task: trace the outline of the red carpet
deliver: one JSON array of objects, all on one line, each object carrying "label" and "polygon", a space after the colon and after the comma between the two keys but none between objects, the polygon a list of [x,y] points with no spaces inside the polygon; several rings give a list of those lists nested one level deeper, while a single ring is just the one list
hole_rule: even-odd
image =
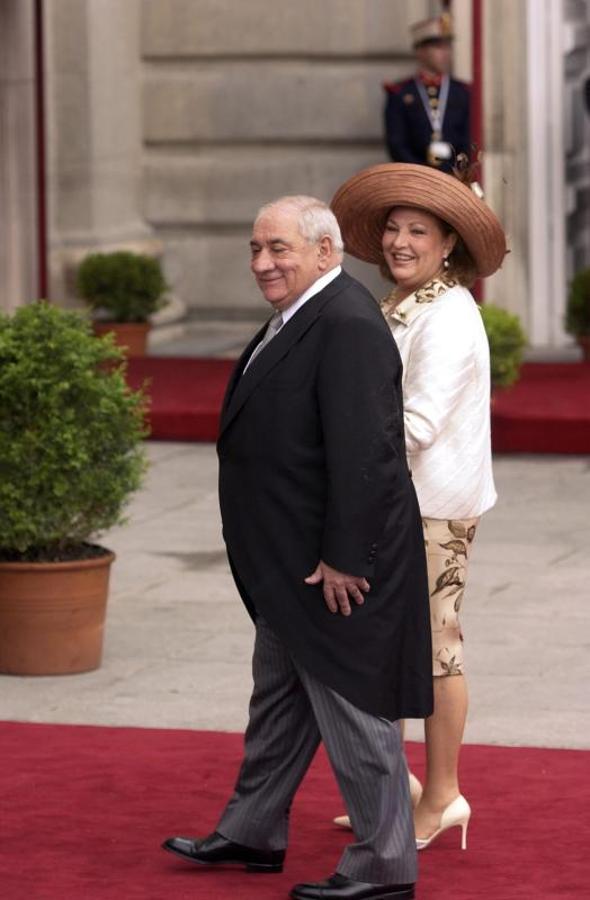
[{"label": "red carpet", "polygon": [[149,383],[147,394],[150,398],[149,424],[152,438],[159,440],[209,442],[217,439],[219,415],[226,386],[231,372],[235,364],[234,360],[166,357],[130,358],[127,379],[132,388],[137,388],[147,379]]},{"label": "red carpet", "polygon": [[[512,388],[498,392],[494,401],[492,421],[493,445],[496,452],[554,453],[581,454],[590,453],[590,363],[557,364],[530,363],[524,365],[521,380]],[[151,383],[148,390],[151,400],[149,418],[152,438],[160,440],[195,441],[214,441],[217,437],[219,414],[226,385],[234,364],[232,360],[159,357],[130,359],[128,381],[135,389],[147,379]]]},{"label": "red carpet", "polygon": [[511,388],[497,393],[493,407],[493,447],[496,452],[508,452],[590,454],[590,363],[527,363],[523,367],[521,380]]},{"label": "red carpet", "polygon": [[[241,735],[200,732],[83,727],[0,723],[0,890],[3,900],[265,900],[286,897],[293,882],[324,877],[331,872],[348,837],[330,824],[330,817],[343,809],[324,755],[319,754],[296,799],[292,819],[292,843],[283,875],[255,875],[229,870],[212,872],[187,864],[158,849],[162,838],[174,833],[203,834],[214,827],[217,816],[232,787],[240,757]],[[459,850],[459,829],[447,833],[422,855],[418,900],[545,900],[588,896],[589,797],[589,756],[588,752],[467,746],[463,754],[463,788],[474,809],[466,853]],[[421,747],[409,745],[410,762],[416,774],[421,775]]]}]

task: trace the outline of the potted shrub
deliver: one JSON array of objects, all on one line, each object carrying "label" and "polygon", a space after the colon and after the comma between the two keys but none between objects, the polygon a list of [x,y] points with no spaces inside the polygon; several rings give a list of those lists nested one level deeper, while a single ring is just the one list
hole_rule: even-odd
[{"label": "potted shrub", "polygon": [[100,532],[120,522],[126,501],[139,486],[146,463],[141,439],[145,436],[143,392],[131,392],[125,382],[120,352],[109,337],[97,341],[83,316],[39,302],[21,308],[11,317],[0,314],[0,672],[15,674],[60,674],[90,670],[100,665],[109,573],[115,555],[94,541]]},{"label": "potted shrub", "polygon": [[490,347],[491,379],[493,389],[510,386],[518,380],[522,363],[524,349],[526,345],[526,338],[518,316],[492,304],[485,303],[480,309],[482,316]]},{"label": "potted shrub", "polygon": [[129,356],[140,356],[145,354],[150,325],[149,316],[165,305],[163,295],[167,287],[159,260],[152,256],[124,251],[90,254],[81,262],[77,275],[77,289],[79,294],[96,314],[94,325],[95,333],[99,335],[109,332],[114,332],[116,344],[126,349]]},{"label": "potted shrub", "polygon": [[575,337],[582,350],[584,360],[590,361],[590,268],[586,268],[575,275],[571,283],[567,302],[565,324],[566,331]]}]

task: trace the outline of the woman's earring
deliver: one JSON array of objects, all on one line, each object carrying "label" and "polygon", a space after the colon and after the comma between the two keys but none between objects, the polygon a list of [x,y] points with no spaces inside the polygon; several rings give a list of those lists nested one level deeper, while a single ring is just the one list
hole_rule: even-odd
[{"label": "woman's earring", "polygon": [[444,257],[443,260],[443,267],[446,271],[449,267],[449,265],[450,265],[447,257]]}]

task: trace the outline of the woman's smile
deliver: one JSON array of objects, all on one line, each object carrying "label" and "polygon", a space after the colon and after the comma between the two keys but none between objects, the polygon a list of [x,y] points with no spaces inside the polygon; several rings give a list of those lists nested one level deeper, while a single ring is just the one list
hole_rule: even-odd
[{"label": "woman's smile", "polygon": [[392,276],[399,288],[407,294],[417,289],[437,275],[443,267],[443,262],[454,246],[454,237],[444,233],[435,217],[424,210],[398,207],[391,210],[386,223],[382,240],[382,249]]}]

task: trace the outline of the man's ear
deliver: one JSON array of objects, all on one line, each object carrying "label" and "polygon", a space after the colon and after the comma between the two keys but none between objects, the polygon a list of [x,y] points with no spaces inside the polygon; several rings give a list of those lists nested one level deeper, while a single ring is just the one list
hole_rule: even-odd
[{"label": "man's ear", "polygon": [[325,269],[330,262],[333,252],[333,247],[332,240],[329,235],[324,235],[318,243],[318,265],[321,270]]}]

